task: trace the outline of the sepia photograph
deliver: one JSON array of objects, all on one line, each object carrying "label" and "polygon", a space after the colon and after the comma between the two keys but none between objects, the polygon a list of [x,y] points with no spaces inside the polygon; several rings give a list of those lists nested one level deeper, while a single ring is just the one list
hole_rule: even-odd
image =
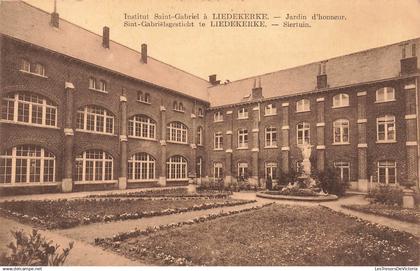
[{"label": "sepia photograph", "polygon": [[173,269],[177,266],[253,269],[306,270],[418,270],[420,265],[420,123],[419,119],[420,49],[420,0],[318,0],[0,0],[0,270],[55,270],[66,267],[76,270],[104,270]]}]

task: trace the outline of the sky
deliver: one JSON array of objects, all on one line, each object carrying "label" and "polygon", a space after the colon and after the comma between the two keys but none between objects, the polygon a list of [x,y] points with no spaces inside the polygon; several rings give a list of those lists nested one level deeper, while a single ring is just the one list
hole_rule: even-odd
[{"label": "sky", "polygon": [[[205,79],[211,74],[217,74],[218,79],[231,81],[301,65],[355,52],[398,42],[409,39],[420,37],[420,0],[316,0],[141,0],[56,0],[60,17],[101,35],[103,26],[109,26],[111,39],[139,51],[141,43],[148,43],[148,55]],[[194,23],[205,22],[206,27],[176,28],[124,27],[124,14],[148,14],[152,17],[156,14],[198,14],[202,17]],[[213,13],[265,13],[269,18],[266,22],[267,27],[255,28],[209,28],[209,19],[203,20],[204,13],[211,18]],[[305,16],[312,27],[300,28],[281,27],[288,13],[294,15],[300,14]],[[54,0],[24,0],[26,2],[49,12],[53,12]],[[345,16],[345,20],[325,21],[315,21],[309,20],[314,13],[324,15]],[[300,22],[298,19],[290,22]]]}]

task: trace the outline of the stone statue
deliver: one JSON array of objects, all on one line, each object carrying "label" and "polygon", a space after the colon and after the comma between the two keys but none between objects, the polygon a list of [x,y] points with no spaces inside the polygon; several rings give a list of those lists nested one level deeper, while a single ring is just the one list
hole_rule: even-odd
[{"label": "stone statue", "polygon": [[299,145],[300,150],[301,150],[303,158],[302,164],[304,173],[306,176],[310,176],[311,172],[311,163],[309,159],[311,155],[312,149],[312,145],[306,143],[302,145]]}]

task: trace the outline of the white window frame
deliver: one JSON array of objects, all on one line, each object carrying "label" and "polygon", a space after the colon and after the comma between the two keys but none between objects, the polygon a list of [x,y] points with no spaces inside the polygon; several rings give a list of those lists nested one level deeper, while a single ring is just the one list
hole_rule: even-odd
[{"label": "white window frame", "polygon": [[20,72],[34,75],[45,78],[47,78],[46,74],[46,70],[45,65],[35,62],[37,63],[32,63],[28,60],[22,57],[20,66],[21,65],[19,70]]},{"label": "white window frame", "polygon": [[188,142],[188,127],[184,124],[180,122],[170,122],[167,126],[167,134],[166,132],[168,142],[182,144],[187,144]]},{"label": "white window frame", "polygon": [[199,178],[203,177],[203,158],[201,157],[197,157],[196,168],[196,177]]},{"label": "white window frame", "polygon": [[[301,122],[296,125],[296,133],[297,145],[302,145],[306,143],[310,144],[310,123],[306,122]],[[300,133],[302,133],[301,137],[300,134]],[[299,126],[302,125],[302,127]]]},{"label": "white window frame", "polygon": [[[384,87],[377,90],[376,91],[376,98],[375,103],[391,102],[396,100],[395,97],[395,89],[391,87]],[[382,92],[382,95],[383,99],[380,98],[381,94]]]},{"label": "white window frame", "polygon": [[248,149],[248,130],[246,129],[239,129],[238,132],[238,149]]},{"label": "white window frame", "polygon": [[271,103],[272,104],[267,104],[265,107],[265,114],[263,115],[268,116],[272,116],[277,115],[277,110],[276,105]]},{"label": "white window frame", "polygon": [[215,132],[214,135],[214,150],[223,150],[223,132]]},{"label": "white window frame", "polygon": [[277,128],[273,126],[270,126],[265,128],[265,136],[264,134],[265,142],[265,147],[272,148],[274,148],[278,146],[277,141]]},{"label": "white window frame", "polygon": [[[378,117],[377,120],[377,143],[395,143],[396,141],[396,123],[395,116],[393,115],[383,115],[385,116]],[[383,126],[384,135],[384,139],[380,139],[380,133],[379,131],[381,126]],[[393,129],[393,138],[391,138],[391,132]]]},{"label": "white window frame", "polygon": [[[397,177],[398,176],[397,171],[397,164],[395,161],[389,160],[385,160],[383,161],[378,161],[377,166],[377,179],[378,183],[395,185],[398,184]],[[390,183],[390,169],[394,169],[395,175],[395,181],[394,183]],[[384,182],[381,181],[380,172],[381,168],[385,170],[385,175],[384,173],[385,180],[383,180]]]},{"label": "white window frame", "polygon": [[136,116],[132,116],[129,120],[128,131],[128,136],[130,137],[142,139],[149,139],[156,140],[156,122],[152,119],[149,117],[145,115],[134,115]]},{"label": "white window frame", "polygon": [[88,89],[104,93],[108,93],[107,84],[107,82],[106,81],[102,79],[98,79],[94,77],[89,77],[89,85]]},{"label": "white window frame", "polygon": [[[36,94],[30,93],[15,93],[2,98],[2,114],[1,116],[2,122],[8,122],[33,126],[48,127],[57,128],[57,116],[58,108],[51,101],[44,97]],[[41,113],[41,123],[37,123],[33,121],[32,117],[34,112],[39,112],[35,109],[40,107]],[[21,115],[20,108],[24,108],[23,107],[27,108],[27,117],[28,121],[20,120],[19,119],[26,115]],[[47,124],[47,111],[53,114],[53,118],[48,120],[54,122],[54,125]]]},{"label": "white window frame", "polygon": [[[336,168],[338,170],[340,177],[341,180],[344,181],[350,181],[351,179],[351,166],[350,162],[344,161],[336,161],[338,162],[334,162],[334,168]],[[344,180],[344,171],[347,170],[348,170],[348,180]]]},{"label": "white window frame", "polygon": [[244,107],[242,109],[241,107],[238,111],[238,119],[248,119],[248,109]]},{"label": "white window frame", "polygon": [[143,93],[143,91],[137,91],[137,101],[143,103],[147,104],[151,104],[150,98],[150,94],[146,92]]},{"label": "white window frame", "polygon": [[202,146],[203,144],[203,132],[204,130],[202,126],[199,126],[197,129],[197,144],[198,146]]},{"label": "white window frame", "polygon": [[223,122],[223,113],[220,111],[216,111],[218,112],[215,112],[213,116],[214,118],[214,122]]},{"label": "white window frame", "polygon": [[[76,178],[77,182],[80,182],[113,181],[113,157],[105,151],[99,150],[86,150],[81,154],[77,156],[75,160],[76,162]],[[88,162],[90,165],[92,162],[92,180],[88,180],[86,177],[88,168],[87,166]],[[101,165],[101,176],[102,176],[99,180],[96,175],[97,169]],[[89,155],[98,156],[98,158],[87,157],[89,152]],[[111,175],[107,174],[107,169],[111,168],[110,174]],[[81,173],[79,171],[81,165]]]},{"label": "white window frame", "polygon": [[[77,126],[76,131],[92,133],[99,134],[104,134],[113,135],[115,127],[114,122],[114,117],[112,113],[106,109],[98,106],[92,105],[88,105],[81,108],[77,111]],[[88,116],[93,118],[94,122],[93,126],[93,130],[88,129]],[[98,118],[103,118],[103,127],[102,131],[97,131],[98,127]],[[89,112],[90,111],[94,111],[99,109],[103,113]],[[111,128],[111,131],[108,131],[108,128]],[[112,127],[108,127],[110,123]]]},{"label": "white window frame", "polygon": [[[342,144],[350,144],[350,127],[349,120],[345,119],[338,119],[333,122],[333,144],[339,145]],[[347,136],[347,141],[345,140],[345,136]],[[337,141],[336,135],[338,135],[338,139]]]},{"label": "white window frame", "polygon": [[196,114],[200,117],[204,117],[204,112],[203,108],[199,107],[201,108],[198,108],[198,113]]},{"label": "white window frame", "polygon": [[309,112],[310,110],[310,100],[308,99],[301,99],[296,102],[296,111],[297,113],[302,112]]},{"label": "white window frame", "polygon": [[[277,172],[278,168],[278,164],[274,162],[266,162],[265,165],[265,177],[267,180],[269,176],[268,171],[270,171],[272,179],[273,180],[278,180],[278,176]],[[273,178],[273,174],[274,176],[276,178]]]},{"label": "white window frame", "polygon": [[135,181],[149,181],[155,179],[156,173],[156,161],[154,157],[147,153],[136,153],[129,158],[128,163],[128,180]]},{"label": "white window frame", "polygon": [[238,173],[238,177],[244,177],[242,178],[248,177],[248,163],[246,162],[239,162],[237,165]]},{"label": "white window frame", "polygon": [[213,177],[214,179],[218,179],[223,178],[223,164],[220,162],[214,162],[213,165]]},{"label": "white window frame", "polygon": [[348,94],[344,93],[339,93],[341,94],[334,95],[333,98],[333,104],[332,108],[336,108],[347,107],[350,105],[349,96]]},{"label": "white window frame", "polygon": [[174,155],[176,156],[171,156],[167,161],[166,166],[167,166],[166,170],[167,174],[167,180],[172,181],[177,181],[188,180],[188,163],[186,159],[182,156],[178,155]]}]

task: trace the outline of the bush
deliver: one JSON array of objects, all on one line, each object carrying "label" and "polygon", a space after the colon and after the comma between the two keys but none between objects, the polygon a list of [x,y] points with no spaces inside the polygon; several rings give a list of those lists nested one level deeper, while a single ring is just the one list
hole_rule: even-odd
[{"label": "bush", "polygon": [[327,193],[332,194],[339,196],[343,196],[349,184],[341,179],[338,174],[336,170],[332,168],[327,168],[325,171],[321,172],[314,172],[313,177],[317,182],[322,190]]},{"label": "bush", "polygon": [[293,184],[298,181],[298,177],[300,176],[300,173],[292,168],[291,168],[288,173],[280,172],[279,178],[278,187],[280,187],[283,185],[288,185],[286,184],[291,183]]},{"label": "bush", "polygon": [[59,245],[52,246],[52,241],[46,241],[45,237],[43,237],[34,229],[29,236],[22,230],[12,231],[12,234],[15,239],[15,242],[11,242],[7,247],[11,250],[10,256],[5,254],[0,255],[0,265],[17,266],[58,266],[63,265],[70,252],[73,247],[73,242],[69,243],[69,248],[62,249],[62,253],[58,252]]},{"label": "bush", "polygon": [[373,189],[369,192],[368,197],[371,198],[374,203],[378,203],[390,205],[397,205],[401,206],[402,205],[403,197],[403,192],[401,188],[393,187],[389,185],[379,185],[377,188]]},{"label": "bush", "polygon": [[314,191],[310,189],[302,189],[298,187],[287,187],[279,193],[282,195],[297,196],[317,196],[318,194]]}]

